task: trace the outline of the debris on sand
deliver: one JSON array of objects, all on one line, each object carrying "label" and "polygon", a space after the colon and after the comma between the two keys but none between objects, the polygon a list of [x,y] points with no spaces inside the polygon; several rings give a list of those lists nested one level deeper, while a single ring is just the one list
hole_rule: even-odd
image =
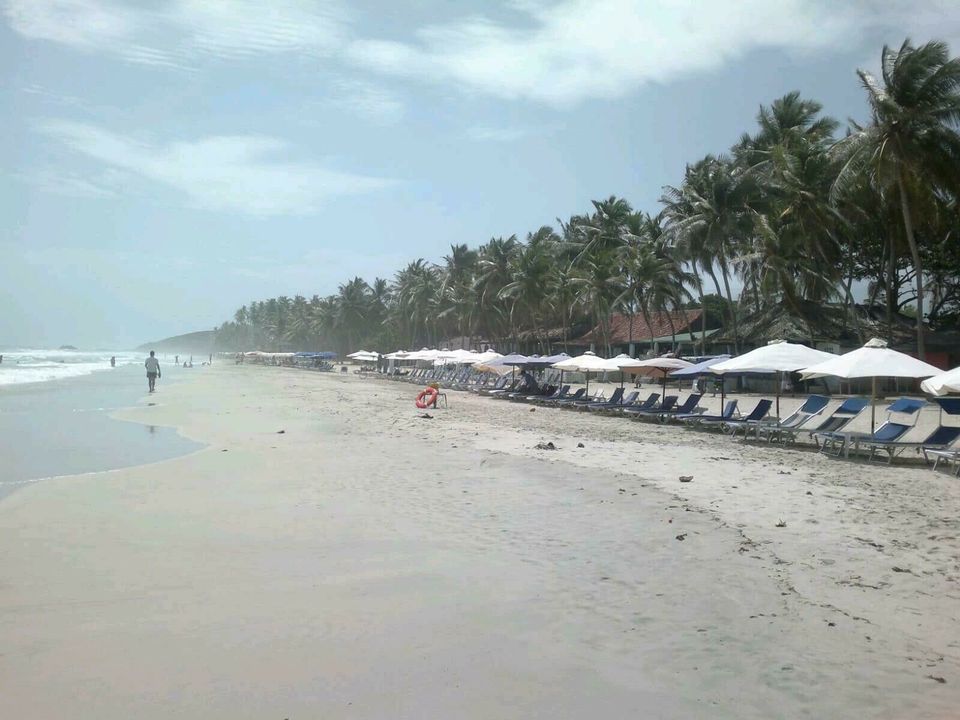
[{"label": "debris on sand", "polygon": [[775,527],[779,528],[783,528],[787,526],[787,524],[784,520],[780,519],[776,524]]},{"label": "debris on sand", "polygon": [[536,411],[536,408],[531,407],[529,410],[531,413]]},{"label": "debris on sand", "polygon": [[422,419],[433,419],[434,416],[433,416],[428,413],[424,413],[418,416],[418,417]]},{"label": "debris on sand", "polygon": [[938,676],[928,675],[927,678],[935,681],[942,684],[945,684],[946,682],[945,678]]},{"label": "debris on sand", "polygon": [[682,483],[688,483],[692,481],[693,477],[692,475],[681,475],[683,476],[679,476],[679,481]]},{"label": "debris on sand", "polygon": [[687,533],[682,533],[675,536],[675,539],[679,541],[684,541],[687,536]]},{"label": "debris on sand", "polygon": [[580,442],[577,445],[578,448],[585,448],[585,447],[584,443]]},{"label": "debris on sand", "polygon": [[544,443],[543,442],[539,443],[535,446],[535,449],[542,450],[556,450],[557,448],[552,441]]},{"label": "debris on sand", "polygon": [[285,434],[285,430],[282,429],[282,430],[277,431],[276,435],[277,434]]}]

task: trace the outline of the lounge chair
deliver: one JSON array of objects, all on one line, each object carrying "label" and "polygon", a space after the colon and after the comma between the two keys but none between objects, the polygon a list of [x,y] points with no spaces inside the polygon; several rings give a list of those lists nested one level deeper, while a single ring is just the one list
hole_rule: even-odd
[{"label": "lounge chair", "polygon": [[[869,398],[859,397],[852,397],[845,400],[816,428],[807,429],[809,436],[819,448],[819,435],[840,431],[863,411],[870,403]],[[798,433],[787,429],[786,433],[794,437]]]},{"label": "lounge chair", "polygon": [[700,400],[704,396],[700,393],[693,393],[685,399],[683,403],[666,409],[661,408],[657,413],[659,421],[665,422],[671,418],[681,415],[689,415],[694,414]]},{"label": "lounge chair", "polygon": [[570,390],[570,385],[558,386],[554,392],[546,394],[527,394],[523,395],[517,394],[510,398],[513,402],[540,402],[540,401],[556,399],[566,396]]},{"label": "lounge chair", "polygon": [[708,415],[692,413],[683,415],[676,416],[678,420],[690,426],[699,424],[704,421],[717,421],[721,422],[729,420],[733,420],[737,412],[738,405],[738,401],[736,399],[727,401],[726,405],[720,415]]},{"label": "lounge chair", "polygon": [[[810,395],[795,412],[782,420],[772,420],[760,421],[755,424],[756,439],[766,438],[768,442],[772,442],[773,438],[788,436],[795,438],[794,431],[824,410],[829,403],[829,398],[821,395]],[[746,439],[747,433],[745,428],[744,439]]]},{"label": "lounge chair", "polygon": [[572,394],[550,400],[545,400],[540,404],[545,405],[557,406],[569,402],[573,402],[582,398],[588,392],[583,388],[577,388],[577,391]]},{"label": "lounge chair", "polygon": [[587,406],[587,410],[599,412],[614,412],[625,406],[630,406],[634,404],[639,396],[639,391],[632,391],[623,396],[619,402],[613,403],[608,402],[596,404],[595,406]]},{"label": "lounge chair", "polygon": [[639,408],[635,410],[629,411],[630,415],[634,417],[643,419],[657,415],[662,412],[670,412],[676,405],[678,398],[676,395],[668,395],[663,398],[659,406],[655,405],[649,408]]},{"label": "lounge chair", "polygon": [[939,453],[944,451],[960,437],[960,426],[939,426],[923,440],[917,441],[908,441],[900,439],[889,441],[862,441],[858,444],[869,451],[869,459],[873,460],[878,450],[884,450],[888,456],[888,464],[892,464],[893,458],[904,450],[913,448],[923,452],[926,460],[928,454]]},{"label": "lounge chair", "polygon": [[[960,441],[956,440],[938,444],[926,442],[920,448],[927,462],[933,457],[933,471],[941,461],[948,463],[953,462],[955,466],[955,475],[960,477]],[[960,416],[960,398],[933,398],[940,407],[941,411],[941,424],[943,411],[954,416]],[[946,426],[942,425],[939,429],[954,429],[956,426]],[[938,440],[943,440],[941,436]]]},{"label": "lounge chair", "polygon": [[730,433],[732,438],[735,438],[738,431],[743,428],[745,438],[747,429],[766,418],[774,402],[768,399],[760,399],[749,414],[738,419],[716,420],[707,419],[702,421],[704,426],[720,425],[722,429]]},{"label": "lounge chair", "polygon": [[613,406],[620,405],[624,394],[624,389],[619,387],[614,390],[609,399],[601,401],[595,401],[580,405],[579,408],[588,410],[597,409],[608,408]]},{"label": "lounge chair", "polygon": [[887,409],[887,420],[871,433],[835,431],[829,432],[816,432],[815,437],[819,440],[820,452],[826,452],[828,446],[837,450],[834,455],[848,457],[852,448],[855,452],[861,444],[880,443],[889,443],[895,441],[914,426],[892,420],[892,414],[905,414],[914,415],[926,405],[926,401],[909,398],[900,398],[889,405]]},{"label": "lounge chair", "polygon": [[561,406],[583,400],[585,397],[586,392],[585,388],[579,388],[572,394],[566,397],[550,401],[548,404],[554,406]]},{"label": "lounge chair", "polygon": [[636,402],[630,405],[622,405],[619,411],[625,414],[633,414],[639,412],[644,412],[655,407],[660,397],[659,393],[652,393],[643,401],[638,403]]}]

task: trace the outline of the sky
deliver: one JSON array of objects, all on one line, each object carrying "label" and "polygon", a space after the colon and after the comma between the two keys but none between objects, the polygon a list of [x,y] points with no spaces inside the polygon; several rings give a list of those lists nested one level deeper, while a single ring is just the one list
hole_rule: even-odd
[{"label": "sky", "polygon": [[515,0],[509,1],[389,0],[0,0],[0,296],[0,347],[36,346],[124,347],[218,325],[246,302],[281,295],[328,295],[353,276],[386,277],[417,257],[438,262],[454,243],[480,244],[495,236],[520,235],[590,209],[590,200],[622,195],[636,208],[656,213],[662,186],[680,182],[686,163],[725,150],[754,125],[758,107],[794,90],[823,103],[826,113],[842,120],[867,116],[856,68],[877,69],[882,46],[941,39],[960,54],[960,17],[954,0],[671,0]]}]

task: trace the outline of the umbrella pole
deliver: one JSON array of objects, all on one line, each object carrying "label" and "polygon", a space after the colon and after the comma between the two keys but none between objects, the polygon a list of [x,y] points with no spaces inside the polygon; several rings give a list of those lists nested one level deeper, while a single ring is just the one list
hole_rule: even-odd
[{"label": "umbrella pole", "polygon": [[776,411],[778,423],[780,418],[780,396],[782,381],[782,372],[778,370],[776,377],[776,381],[777,385],[776,390]]},{"label": "umbrella pole", "polygon": [[876,389],[877,379],[875,375],[872,379],[871,411],[871,436],[875,430],[875,423],[876,393],[877,395]]}]

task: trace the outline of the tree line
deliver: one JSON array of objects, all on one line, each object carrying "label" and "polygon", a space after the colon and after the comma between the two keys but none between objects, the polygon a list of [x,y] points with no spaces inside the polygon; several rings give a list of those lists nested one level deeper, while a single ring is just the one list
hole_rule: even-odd
[{"label": "tree line", "polygon": [[456,243],[440,263],[415,259],[389,279],[354,278],[341,284],[334,295],[282,297],[249,303],[216,330],[218,349],[377,350],[431,346],[445,338],[486,339],[502,351],[521,345],[547,352],[558,341],[565,346],[572,328],[593,326],[609,350],[611,315],[621,313],[633,320],[692,305],[715,309],[738,351],[743,344],[740,329],[744,316],[775,304],[800,317],[828,303],[841,308],[858,335],[853,289],[858,280],[867,283],[866,305],[884,307],[889,329],[899,312],[915,315],[917,352],[923,358],[925,325],[936,329],[960,327],[960,133],[960,63],[940,41],[916,46],[907,41],[899,48],[883,47],[880,77],[858,70],[869,108],[869,122],[845,126],[822,113],[822,105],[793,92],[760,107],[753,133],[744,133],[725,154],[709,155],[687,166],[680,184],[664,188],[657,214],[634,210],[627,200],[615,196],[592,202],[592,210],[527,233],[526,237],[495,237],[476,248]]}]

